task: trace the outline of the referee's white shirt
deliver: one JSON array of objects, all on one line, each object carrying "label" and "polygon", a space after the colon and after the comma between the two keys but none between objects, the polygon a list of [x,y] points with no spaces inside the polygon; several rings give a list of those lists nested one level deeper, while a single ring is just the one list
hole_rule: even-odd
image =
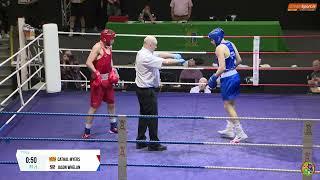
[{"label": "referee's white shirt", "polygon": [[[190,93],[200,93],[200,87],[198,86],[196,86],[190,89]],[[207,85],[204,90],[204,93],[211,93],[211,91]]]},{"label": "referee's white shirt", "polygon": [[135,82],[138,87],[143,88],[155,87],[159,87],[160,83],[160,74],[159,70],[161,67],[164,60],[163,58],[158,57],[158,53],[155,52],[153,53],[149,50],[143,47],[142,48],[137,54],[135,63],[136,77]]}]

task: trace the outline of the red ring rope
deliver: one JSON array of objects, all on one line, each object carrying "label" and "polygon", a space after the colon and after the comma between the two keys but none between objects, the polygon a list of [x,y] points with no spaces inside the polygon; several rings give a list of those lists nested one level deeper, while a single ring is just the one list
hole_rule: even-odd
[{"label": "red ring rope", "polygon": [[[311,67],[293,67],[295,68],[291,67],[259,67],[259,70],[270,71],[278,71],[282,70],[289,71],[310,71],[315,70]],[[253,70],[253,67],[238,67],[237,70]],[[207,68],[203,68],[203,70],[216,70],[219,68],[217,67],[209,67]]]},{"label": "red ring rope", "polygon": [[[259,36],[261,38],[320,38],[320,35],[291,35],[281,36],[277,36],[269,35],[271,36],[265,35]],[[225,36],[225,38],[253,38],[256,36]],[[203,38],[208,38],[208,36],[203,36]]]},{"label": "red ring rope", "polygon": [[241,84],[241,86],[268,86],[283,87],[310,87],[314,85],[304,84],[260,84],[256,85],[250,84]]},{"label": "red ring rope", "polygon": [[[263,52],[239,52],[239,54],[320,54],[320,51],[303,51],[287,52],[270,52],[267,51]],[[215,54],[215,52],[204,52],[207,54]]]}]

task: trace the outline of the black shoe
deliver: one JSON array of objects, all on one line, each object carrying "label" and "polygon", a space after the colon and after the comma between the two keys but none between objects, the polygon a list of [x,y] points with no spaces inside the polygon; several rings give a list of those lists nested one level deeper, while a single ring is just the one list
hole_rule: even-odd
[{"label": "black shoe", "polygon": [[154,145],[150,146],[152,145],[148,146],[148,151],[163,151],[167,150],[167,147],[163,145],[159,144],[158,145]]},{"label": "black shoe", "polygon": [[147,147],[148,145],[144,143],[137,143],[136,145],[136,149],[141,149]]}]

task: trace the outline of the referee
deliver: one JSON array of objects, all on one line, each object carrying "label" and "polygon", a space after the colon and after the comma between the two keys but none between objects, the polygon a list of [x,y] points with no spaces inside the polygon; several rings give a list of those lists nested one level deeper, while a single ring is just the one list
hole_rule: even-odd
[{"label": "referee", "polygon": [[[157,39],[153,36],[146,36],[144,40],[144,44],[140,51],[138,51],[135,64],[136,76],[135,82],[137,86],[136,93],[139,101],[140,109],[140,115],[158,115],[158,110],[157,95],[155,92],[155,88],[159,87],[160,83],[160,76],[159,69],[164,65],[172,65],[177,64],[181,65],[186,62],[181,56],[180,54],[174,54],[162,52],[154,52],[157,47]],[[145,132],[149,127],[149,136],[151,141],[159,141],[158,134],[158,118],[139,118],[138,131],[137,140],[146,140]],[[147,146],[149,151],[163,151],[167,149],[167,147],[158,143],[136,143],[136,149],[141,149]]]}]

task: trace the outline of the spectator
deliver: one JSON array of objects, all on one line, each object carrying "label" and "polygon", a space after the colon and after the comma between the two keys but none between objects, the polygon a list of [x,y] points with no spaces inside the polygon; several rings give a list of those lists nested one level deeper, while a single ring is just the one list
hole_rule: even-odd
[{"label": "spectator", "polygon": [[190,93],[211,93],[211,91],[208,86],[207,83],[207,79],[203,77],[199,80],[199,83],[202,83],[200,84],[199,85],[192,88],[191,87]]},{"label": "spectator", "polygon": [[120,16],[121,14],[120,0],[106,0],[108,1],[107,6],[107,16]]},{"label": "spectator", "polygon": [[[71,79],[70,72],[69,74],[70,70],[70,67],[66,66],[61,66],[61,79],[64,80],[69,80]],[[60,64],[63,65],[70,65],[69,58],[69,56],[65,53],[67,52],[64,52],[60,61]],[[68,85],[68,83],[66,82],[62,82],[62,85],[63,89],[66,89]]]},{"label": "spectator", "polygon": [[121,10],[121,12],[122,16],[126,16],[129,17],[128,12],[129,4],[128,4],[130,0],[121,0],[120,6]]},{"label": "spectator", "polygon": [[[71,0],[71,8],[70,25],[70,32],[74,32],[76,18],[80,18],[81,30],[82,33],[86,32],[85,31],[85,19],[84,15],[86,6],[84,3],[85,0]],[[69,36],[73,36],[73,34],[69,34]]]},{"label": "spectator", "polygon": [[0,39],[3,38],[9,38],[9,33],[8,35],[9,30],[8,15],[8,9],[10,5],[10,1],[8,0],[0,0]]},{"label": "spectator", "polygon": [[[73,80],[82,80],[80,71],[80,67],[71,67],[70,72],[72,79]],[[79,65],[79,61],[75,59],[73,55],[72,55],[69,57],[70,65]],[[76,89],[82,89],[84,86],[85,85],[80,82],[75,82],[74,84]]]},{"label": "spectator", "polygon": [[63,53],[69,56],[73,55],[71,51],[69,50],[67,50]]},{"label": "spectator", "polygon": [[312,64],[314,71],[309,75],[308,76],[308,84],[313,86],[314,87],[310,87],[311,92],[316,93],[320,93],[319,86],[320,88],[320,60],[314,60]]},{"label": "spectator", "polygon": [[[198,69],[185,69],[181,71],[179,79],[180,83],[183,80],[190,80],[190,79],[194,80],[194,83],[198,82],[203,76],[202,72]],[[188,62],[187,67],[191,67],[192,68],[196,67],[196,61],[194,59],[190,59]]]},{"label": "spectator", "polygon": [[173,21],[189,20],[190,19],[192,10],[193,4],[191,0],[171,0],[170,6],[171,8],[171,16]]},{"label": "spectator", "polygon": [[[81,80],[80,68],[78,67],[62,66],[61,69],[61,79],[64,80]],[[65,51],[60,62],[60,64],[65,65],[79,65],[79,63],[74,57],[71,52],[72,51]],[[75,82],[74,84],[74,88],[79,89],[83,87],[83,85],[79,82]],[[69,83],[65,82],[64,81],[62,85],[64,89],[68,89]]]},{"label": "spectator", "polygon": [[89,8],[90,6],[90,11],[91,21],[92,24],[90,24],[93,29],[93,31],[97,32],[100,31],[105,28],[105,24],[107,20],[107,1],[105,0],[89,0],[88,3]]},{"label": "spectator", "polygon": [[149,21],[153,22],[156,20],[156,16],[155,18],[154,14],[151,13],[151,9],[149,1],[144,7],[142,11],[139,16],[139,21]]}]

